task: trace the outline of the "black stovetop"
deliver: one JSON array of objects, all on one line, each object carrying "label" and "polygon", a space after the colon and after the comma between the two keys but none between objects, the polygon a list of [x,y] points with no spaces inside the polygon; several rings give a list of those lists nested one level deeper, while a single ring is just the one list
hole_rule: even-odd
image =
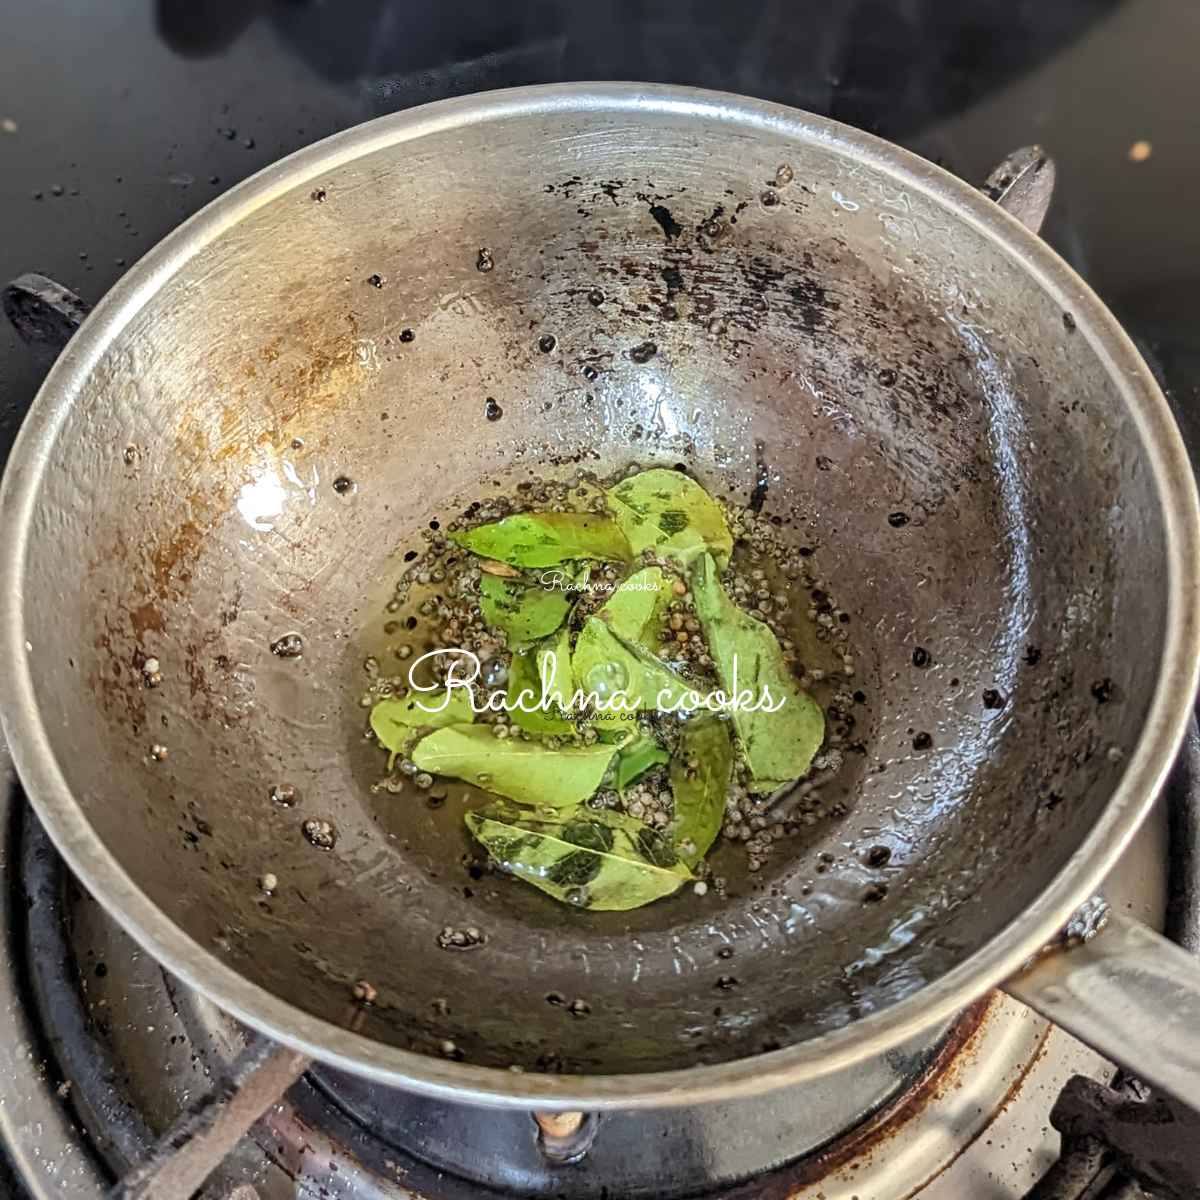
[{"label": "black stovetop", "polygon": [[[1200,451],[1200,223],[1192,217],[1200,154],[1195,115],[1200,107],[1200,6],[1171,0],[870,0],[764,0],[744,6],[705,0],[527,0],[526,4],[456,0],[427,5],[392,0],[0,0],[0,282],[31,269],[56,277],[93,302],[150,246],[215,195],[287,152],[363,120],[421,102],[482,89],[570,79],[636,79],[697,85],[752,94],[824,113],[897,141],[977,182],[1012,148],[1037,140],[1059,161],[1059,189],[1045,235],[1083,274],[1125,323],[1171,392],[1194,452]],[[0,330],[0,461],[43,373],[5,324]],[[1131,161],[1129,148],[1142,140],[1152,147],[1148,159]]]}]

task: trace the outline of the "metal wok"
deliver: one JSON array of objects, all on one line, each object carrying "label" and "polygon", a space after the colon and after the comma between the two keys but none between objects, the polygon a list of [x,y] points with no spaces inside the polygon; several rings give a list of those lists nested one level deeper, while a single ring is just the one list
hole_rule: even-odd
[{"label": "metal wok", "polygon": [[[1108,311],[1056,256],[988,198],[915,156],[836,123],[751,99],[644,85],[573,85],[455,99],[364,125],[284,160],[212,204],[152,252],[107,296],[53,368],[23,429],[0,494],[0,657],[4,732],[37,811],[81,880],[162,963],[252,1025],[319,1058],[391,1084],[464,1100],[549,1108],[635,1107],[741,1095],[851,1067],[946,1019],[1000,982],[1195,1103],[1199,1101],[1197,973],[1182,954],[1118,916],[1080,951],[1052,954],[1012,982],[1084,902],[1133,833],[1171,764],[1197,684],[1197,499],[1181,442],[1153,379]],[[748,493],[768,473],[767,504],[850,612],[860,654],[859,753],[839,777],[832,816],[799,832],[760,877],[739,881],[725,901],[686,893],[629,914],[574,913],[511,881],[471,877],[460,816],[368,789],[380,766],[357,704],[364,646],[380,639],[378,598],[431,518],[495,473],[514,480],[631,463],[682,462],[702,480]],[[1150,1037],[1140,1039],[1124,998],[1159,999],[1172,989]],[[884,899],[863,905],[875,845],[890,848]],[[441,929],[480,927],[487,943],[465,953],[439,948]],[[379,994],[351,1031],[344,1022],[351,988],[365,978]],[[334,822],[337,846],[322,853],[299,830],[313,816]],[[274,657],[270,644],[286,632],[303,636],[302,658]],[[549,993],[587,1000],[586,1018],[545,1001]],[[294,807],[271,801],[276,784],[296,787]],[[148,658],[159,659],[162,686],[145,687]]]}]

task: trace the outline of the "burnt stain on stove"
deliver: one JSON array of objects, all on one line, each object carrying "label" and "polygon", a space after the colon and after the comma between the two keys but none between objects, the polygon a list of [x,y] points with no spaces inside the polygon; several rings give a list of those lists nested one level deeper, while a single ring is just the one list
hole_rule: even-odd
[{"label": "burnt stain on stove", "polygon": [[[840,1170],[860,1163],[866,1166],[875,1155],[888,1153],[890,1143],[905,1127],[948,1093],[961,1086],[960,1077],[974,1067],[977,1054],[977,1037],[991,1016],[993,1002],[990,997],[978,1001],[965,1011],[920,1077],[897,1098],[849,1132],[793,1166],[783,1168],[754,1183],[754,1195],[761,1200],[792,1200],[799,1188],[818,1184]],[[1024,1082],[1023,1074],[996,1108],[997,1113],[1007,1107]]]}]

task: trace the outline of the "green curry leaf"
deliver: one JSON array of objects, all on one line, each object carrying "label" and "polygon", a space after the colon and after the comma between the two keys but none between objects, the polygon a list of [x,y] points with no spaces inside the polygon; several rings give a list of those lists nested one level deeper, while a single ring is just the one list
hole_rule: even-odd
[{"label": "green curry leaf", "polygon": [[489,626],[503,630],[512,645],[528,643],[552,633],[560,626],[570,610],[572,602],[568,592],[559,588],[547,588],[537,585],[527,585],[520,581],[484,574],[480,581],[480,605],[483,617]]},{"label": "green curry leaf", "polygon": [[686,567],[701,553],[709,551],[723,569],[732,551],[733,539],[721,509],[700,485],[679,471],[659,468],[639,473],[620,482],[606,493],[609,507],[636,555],[650,548]]},{"label": "green curry leaf", "polygon": [[615,783],[619,792],[623,794],[626,788],[639,777],[655,766],[667,763],[671,756],[653,739],[644,735],[640,735],[621,748],[618,754],[615,773]]},{"label": "green curry leaf", "polygon": [[[599,700],[608,702],[620,695],[628,712],[684,707],[693,690],[653,654],[616,634],[603,620],[594,616],[588,618],[578,638],[572,660],[572,669],[578,687],[588,694],[595,694]],[[615,706],[608,711],[614,715],[619,711]]]},{"label": "green curry leaf", "polygon": [[610,711],[605,713],[596,713],[591,716],[590,726],[595,729],[600,740],[615,745],[619,748],[628,745],[638,737],[639,731],[637,712]]},{"label": "green curry leaf", "polygon": [[563,628],[553,639],[546,639],[537,650],[536,659],[540,678],[545,678],[546,690],[553,704],[568,712],[575,688],[571,662],[571,646],[569,629]]},{"label": "green curry leaf", "polygon": [[824,714],[815,700],[798,686],[786,664],[777,639],[766,625],[738,609],[724,592],[713,557],[707,554],[698,559],[692,570],[692,589],[696,610],[723,690],[732,698],[734,693],[757,701],[767,687],[773,706],[783,701],[777,711],[748,710],[740,704],[734,707],[733,720],[753,782],[751,791],[769,791],[806,773],[824,737]]},{"label": "green curry leaf", "polygon": [[691,876],[666,837],[633,818],[606,810],[578,808],[542,816],[499,803],[465,814],[466,826],[502,869],[527,882],[561,902],[596,911],[628,911],[673,893]]},{"label": "green curry leaf", "polygon": [[669,776],[674,800],[675,815],[672,830],[676,847],[682,860],[693,868],[703,859],[721,829],[733,763],[733,750],[726,723],[716,717],[694,720],[685,726],[675,753],[670,760]]},{"label": "green curry leaf", "polygon": [[410,757],[420,770],[460,779],[523,804],[559,808],[576,805],[596,792],[617,749],[609,745],[555,748],[517,738],[497,739],[488,725],[460,725],[440,729],[419,741]]},{"label": "green curry leaf", "polygon": [[[574,724],[558,712],[570,701],[574,688],[571,672],[570,640],[568,629],[562,628],[555,637],[546,639],[529,649],[514,653],[510,666],[506,700],[509,706],[509,720],[531,733],[554,735],[568,734],[574,731]],[[542,665],[548,663],[546,671],[547,691],[553,700],[545,709],[530,711],[543,695]],[[526,692],[524,709],[516,702]]]},{"label": "green curry leaf", "polygon": [[390,752],[388,765],[390,769],[396,756],[402,752],[420,728],[438,728],[458,724],[468,724],[475,719],[469,696],[463,688],[452,688],[449,693],[444,689],[427,692],[413,692],[405,698],[388,697],[377,702],[371,709],[370,724],[376,736]]},{"label": "green curry leaf", "polygon": [[613,632],[630,642],[639,643],[652,648],[656,644],[663,614],[672,594],[673,581],[656,565],[635,572],[616,589],[596,615],[608,623]]},{"label": "green curry leaf", "polygon": [[453,541],[478,555],[524,568],[546,568],[574,559],[628,562],[632,557],[631,547],[619,524],[609,517],[591,514],[547,512],[516,514],[495,522],[449,534]]}]

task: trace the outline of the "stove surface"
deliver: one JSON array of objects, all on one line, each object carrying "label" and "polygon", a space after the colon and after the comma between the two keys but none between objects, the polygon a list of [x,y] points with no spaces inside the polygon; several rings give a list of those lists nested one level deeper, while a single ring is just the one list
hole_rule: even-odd
[{"label": "stove surface", "polygon": [[[995,0],[947,5],[931,0],[762,1],[750,15],[739,6],[552,0],[517,6],[452,0],[426,7],[386,0],[108,0],[104,3],[0,1],[0,283],[32,269],[53,276],[94,303],[143,252],[216,195],[284,154],[353,124],[427,100],[492,88],[571,79],[642,79],[740,91],[830,115],[900,143],[977,182],[1014,147],[1038,141],[1058,162],[1058,189],[1043,236],[1083,274],[1129,329],[1169,394],[1196,460],[1200,462],[1200,233],[1190,200],[1200,161],[1193,130],[1200,86],[1192,52],[1200,33],[1200,8],[1165,0]],[[95,1200],[187,1103],[210,1088],[242,1045],[243,1032],[151,962],[76,888],[67,886],[60,959],[41,964],[74,981],[75,1011],[38,985],[18,871],[29,818],[0,752],[6,892],[0,1022],[0,1120],[16,1170],[0,1164],[0,1194]],[[756,1112],[655,1115],[657,1141],[684,1148],[663,1163],[737,1196],[768,1195],[804,1200],[1017,1200],[1059,1152],[1046,1114],[1070,1074],[1109,1078],[1109,1065],[1011,1001],[994,996],[980,1020],[953,1033],[926,1085],[859,1143],[842,1145],[797,1169],[784,1167],[811,1096],[777,1095]],[[546,1177],[524,1116],[445,1111],[411,1100],[365,1095],[351,1082],[317,1071],[300,1083],[226,1162],[203,1194],[235,1200],[374,1197],[458,1198],[517,1183],[545,1194],[590,1195],[582,1166]],[[0,463],[46,369],[0,321]],[[1116,890],[1141,915],[1161,909],[1167,833],[1161,812],[1121,868]],[[443,1170],[464,1142],[522,1147],[464,1185]],[[645,1135],[646,1117],[605,1119],[594,1152],[616,1162]],[[387,1139],[366,1135],[361,1121],[379,1122],[387,1109]],[[778,1169],[750,1185],[735,1182],[767,1165]],[[929,1064],[901,1064],[900,1078]]]}]

